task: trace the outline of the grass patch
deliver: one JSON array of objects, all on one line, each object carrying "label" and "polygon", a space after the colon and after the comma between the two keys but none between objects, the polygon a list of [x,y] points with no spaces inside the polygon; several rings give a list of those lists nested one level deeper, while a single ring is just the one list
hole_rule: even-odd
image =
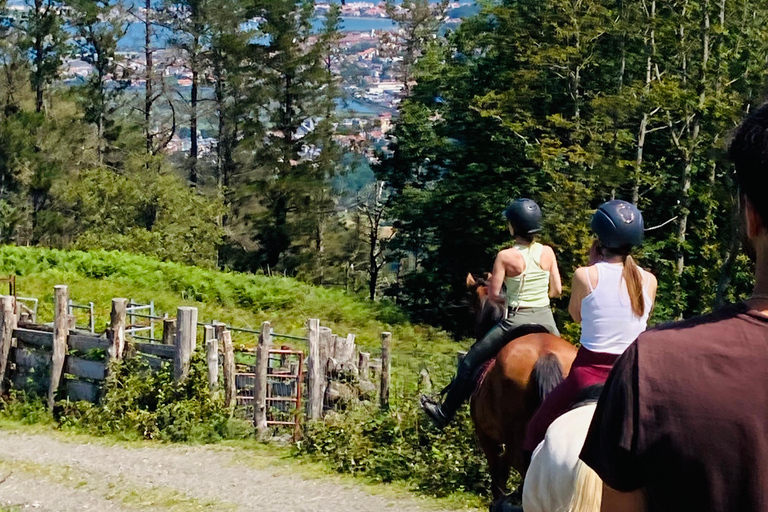
[{"label": "grass patch", "polygon": [[[363,297],[338,290],[310,285],[292,278],[217,271],[156,260],[148,257],[112,251],[65,251],[30,247],[0,246],[0,274],[16,274],[19,295],[38,298],[40,302],[39,320],[51,322],[53,314],[53,287],[58,284],[68,284],[71,298],[77,303],[94,302],[97,331],[103,331],[108,322],[112,298],[127,297],[142,303],[154,301],[157,312],[174,316],[178,306],[194,306],[198,308],[200,321],[219,320],[238,327],[258,329],[263,321],[269,320],[277,333],[304,336],[306,319],[315,317],[338,334],[354,333],[359,346],[377,356],[380,352],[380,334],[384,331],[393,332],[393,391],[415,389],[420,369],[453,368],[456,351],[468,345],[456,343],[446,332],[432,327],[411,324],[404,313],[388,302],[370,302]],[[235,332],[232,337],[236,347],[254,347],[256,335]],[[304,342],[277,338],[276,343],[304,349]],[[81,324],[85,323],[83,312],[77,312]]]}]

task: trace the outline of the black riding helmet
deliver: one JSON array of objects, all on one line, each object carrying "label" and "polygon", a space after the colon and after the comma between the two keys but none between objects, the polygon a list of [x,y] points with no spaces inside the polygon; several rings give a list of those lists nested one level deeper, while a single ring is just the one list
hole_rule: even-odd
[{"label": "black riding helmet", "polygon": [[536,202],[530,199],[524,198],[520,198],[511,202],[504,211],[504,215],[512,226],[516,234],[525,235],[533,234],[541,231],[542,212]]},{"label": "black riding helmet", "polygon": [[611,200],[601,205],[592,217],[591,228],[597,236],[602,246],[611,249],[627,249],[641,244],[644,237],[644,222],[641,212],[631,203],[620,200]]}]

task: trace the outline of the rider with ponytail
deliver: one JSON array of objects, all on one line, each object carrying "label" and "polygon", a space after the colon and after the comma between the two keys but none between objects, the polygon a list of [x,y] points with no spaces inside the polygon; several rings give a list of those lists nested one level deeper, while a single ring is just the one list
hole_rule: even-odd
[{"label": "rider with ponytail", "polygon": [[[494,357],[510,341],[525,334],[547,332],[559,335],[550,306],[550,297],[557,297],[561,294],[562,288],[557,262],[552,248],[535,241],[535,235],[541,231],[542,214],[540,208],[533,200],[523,198],[511,202],[503,213],[509,224],[509,230],[515,241],[514,246],[503,250],[497,254],[488,290],[488,299],[505,305],[508,314],[481,339],[472,346],[460,364],[455,378],[446,389],[447,394],[442,404],[423,396],[420,405],[437,426],[442,428],[449,423],[462,403],[473,394],[476,378],[484,363]],[[501,294],[502,286],[506,286],[506,296]]]},{"label": "rider with ponytail", "polygon": [[657,285],[656,278],[649,272],[639,267],[631,255],[631,250],[643,242],[644,226],[641,212],[633,205],[625,201],[613,200],[600,205],[592,218],[591,227],[598,238],[590,249],[590,266],[578,268],[574,274],[569,310],[574,321],[581,323],[581,346],[567,378],[549,394],[529,423],[523,448],[531,453],[543,439],[549,425],[560,415],[568,410],[579,391],[595,384],[603,384],[616,360],[647,326],[647,321],[653,306]]}]

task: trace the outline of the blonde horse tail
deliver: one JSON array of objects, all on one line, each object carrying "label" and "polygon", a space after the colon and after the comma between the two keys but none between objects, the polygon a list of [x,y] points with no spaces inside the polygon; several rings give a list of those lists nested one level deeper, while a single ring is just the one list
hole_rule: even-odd
[{"label": "blonde horse tail", "polygon": [[601,507],[603,482],[597,474],[588,466],[579,460],[576,467],[576,474],[574,490],[567,512],[599,512]]}]

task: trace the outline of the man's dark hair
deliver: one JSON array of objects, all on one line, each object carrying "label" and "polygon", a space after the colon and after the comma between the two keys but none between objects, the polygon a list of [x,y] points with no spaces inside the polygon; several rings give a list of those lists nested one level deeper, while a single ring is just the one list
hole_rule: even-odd
[{"label": "man's dark hair", "polygon": [[735,163],[736,180],[741,192],[748,198],[763,220],[763,224],[768,228],[768,102],[747,117],[737,129],[729,148],[729,158]]}]

